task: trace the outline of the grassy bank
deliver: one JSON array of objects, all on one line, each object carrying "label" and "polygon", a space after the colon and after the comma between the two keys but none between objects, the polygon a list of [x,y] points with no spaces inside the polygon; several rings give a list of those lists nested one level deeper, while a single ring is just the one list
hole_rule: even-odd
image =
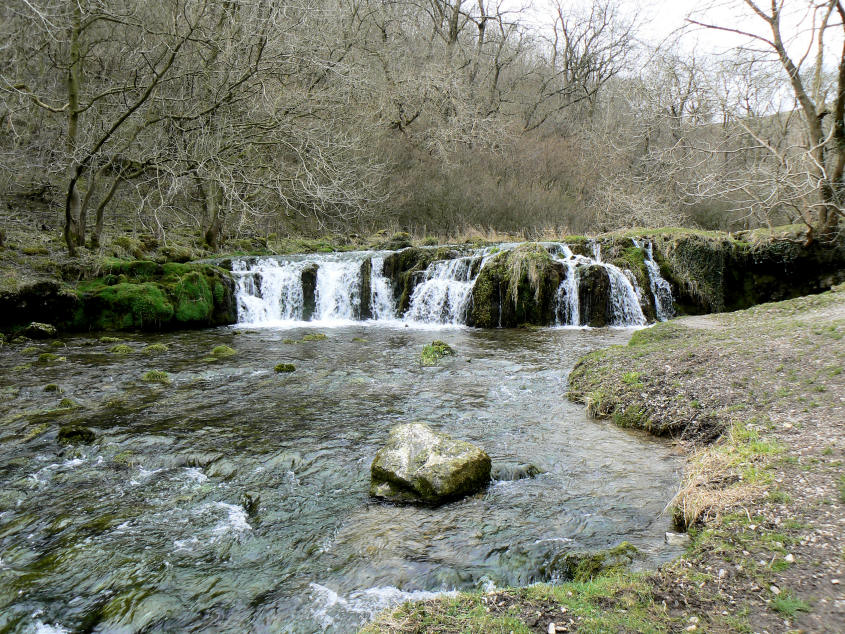
[{"label": "grassy bank", "polygon": [[365,632],[548,632],[552,622],[558,631],[709,631],[716,632],[845,631],[845,465],[845,286],[824,294],[762,305],[736,313],[681,319],[638,332],[628,345],[601,350],[583,359],[570,376],[571,397],[585,402],[595,416],[675,438],[688,453],[686,475],[673,505],[677,523],[687,525],[692,542],[684,556],[653,573],[599,572],[587,580],[560,585],[499,590],[493,593],[467,593],[399,607],[365,628]]}]

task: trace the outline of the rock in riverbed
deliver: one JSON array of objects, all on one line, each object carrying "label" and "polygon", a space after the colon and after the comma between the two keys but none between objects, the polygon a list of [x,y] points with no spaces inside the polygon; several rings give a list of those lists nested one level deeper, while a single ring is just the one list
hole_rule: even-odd
[{"label": "rock in riverbed", "polygon": [[486,485],[490,481],[491,459],[484,451],[468,442],[457,440],[422,423],[412,423],[398,426],[392,429],[386,445],[378,451],[371,467],[372,481],[370,491],[371,495],[396,502],[438,504],[474,493]]}]

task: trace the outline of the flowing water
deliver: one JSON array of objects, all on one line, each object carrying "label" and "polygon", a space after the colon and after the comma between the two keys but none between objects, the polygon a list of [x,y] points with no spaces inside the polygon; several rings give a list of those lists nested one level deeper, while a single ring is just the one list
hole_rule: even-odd
[{"label": "flowing water", "polygon": [[[329,328],[228,328],[157,335],[124,335],[133,353],[118,355],[91,336],[64,339],[64,347],[8,345],[0,349],[0,630],[13,632],[118,631],[351,631],[385,607],[438,592],[556,580],[553,558],[571,550],[606,548],[628,539],[644,552],[638,565],[651,566],[678,554],[662,540],[670,521],[660,514],[679,482],[681,462],[667,443],[588,419],[583,408],[565,400],[567,373],[582,353],[628,339],[625,330],[432,330],[373,322]],[[367,496],[370,461],[394,424],[419,419],[488,450],[496,466],[530,462],[545,472],[534,479],[494,482],[484,492],[438,508],[400,507],[374,501]],[[421,367],[418,353],[433,337],[447,341],[458,352],[437,367]],[[59,445],[57,429],[70,421],[83,423],[97,434],[94,441]],[[347,304],[324,292],[319,311],[345,315]],[[150,384],[141,375],[153,368],[169,372],[170,384]],[[215,345],[230,345],[238,354],[212,361],[207,355]],[[170,349],[152,356],[141,351],[150,343],[165,343]],[[34,362],[47,349],[63,356],[65,361]],[[294,363],[295,373],[274,374],[277,362]],[[325,332],[326,340],[300,341],[309,332]],[[277,297],[291,297],[281,284]],[[64,393],[43,389],[56,383]]]}]

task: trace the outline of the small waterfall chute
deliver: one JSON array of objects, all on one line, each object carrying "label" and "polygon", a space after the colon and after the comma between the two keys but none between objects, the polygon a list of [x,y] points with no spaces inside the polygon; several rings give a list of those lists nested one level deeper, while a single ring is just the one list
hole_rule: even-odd
[{"label": "small waterfall chute", "polygon": [[348,321],[358,319],[360,315],[361,269],[362,262],[355,260],[347,261],[325,261],[320,263],[317,273],[315,297],[316,303],[315,318],[320,321]]},{"label": "small waterfall chute", "polygon": [[396,318],[393,294],[392,284],[389,278],[385,277],[383,273],[384,261],[384,257],[379,255],[371,258],[371,280],[370,303],[373,320],[380,321],[392,320]]},{"label": "small waterfall chute", "polygon": [[426,268],[423,280],[415,287],[410,299],[410,305],[405,317],[410,321],[431,324],[457,325],[466,323],[466,316],[474,283],[480,271],[486,263],[484,252],[448,260],[441,260],[433,262]]},{"label": "small waterfall chute", "polygon": [[576,257],[567,244],[555,244],[551,252],[552,257],[563,265],[565,269],[565,277],[557,289],[555,297],[555,303],[556,325],[580,326],[580,309],[578,293],[578,284],[576,270]]},{"label": "small waterfall chute", "polygon": [[654,258],[653,251],[653,244],[649,241],[645,241],[642,245],[638,240],[632,239],[635,246],[644,250],[645,254],[644,262],[647,269],[649,280],[650,290],[654,299],[655,311],[658,321],[665,321],[675,316],[674,306],[674,300],[669,282],[662,277],[659,267]]},{"label": "small waterfall chute", "polygon": [[272,258],[261,258],[256,261],[235,260],[231,268],[236,287],[235,297],[237,305],[239,323],[262,323],[301,320],[303,316],[304,300],[302,277],[305,262],[281,262]]}]

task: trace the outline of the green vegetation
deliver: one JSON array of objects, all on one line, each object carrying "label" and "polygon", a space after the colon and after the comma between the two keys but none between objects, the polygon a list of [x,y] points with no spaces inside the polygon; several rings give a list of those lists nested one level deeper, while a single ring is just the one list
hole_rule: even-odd
[{"label": "green vegetation", "polygon": [[146,382],[155,383],[168,384],[170,381],[170,377],[166,371],[154,370],[149,370],[142,376],[142,380]]},{"label": "green vegetation", "polygon": [[145,346],[141,351],[144,354],[150,355],[155,354],[166,352],[169,350],[169,346],[165,344],[157,343]]},{"label": "green vegetation", "polygon": [[44,386],[44,391],[47,392],[62,394],[63,392],[62,388],[59,385],[51,383]]},{"label": "green vegetation", "polygon": [[237,351],[233,348],[226,345],[218,345],[211,350],[211,356],[216,359],[219,359],[237,355]]},{"label": "green vegetation", "polygon": [[323,333],[310,333],[303,336],[301,340],[303,342],[316,341],[320,341],[328,339],[327,335]]},{"label": "green vegetation", "polygon": [[440,340],[436,340],[424,346],[421,353],[421,364],[424,366],[434,366],[445,356],[454,355],[453,349],[446,343]]},{"label": "green vegetation", "polygon": [[119,344],[112,346],[109,350],[111,353],[121,355],[131,354],[133,351],[132,347],[126,344]]},{"label": "green vegetation", "polygon": [[809,604],[802,600],[793,596],[788,592],[783,592],[773,599],[771,603],[772,609],[789,618],[794,618],[800,612],[809,612],[811,608]]},{"label": "green vegetation", "polygon": [[295,371],[295,365],[288,363],[279,363],[274,366],[274,371],[277,373],[290,373]]},{"label": "green vegetation", "polygon": [[56,362],[62,362],[67,361],[65,357],[54,354],[52,353],[47,352],[39,354],[37,361],[40,364],[48,364]]}]

